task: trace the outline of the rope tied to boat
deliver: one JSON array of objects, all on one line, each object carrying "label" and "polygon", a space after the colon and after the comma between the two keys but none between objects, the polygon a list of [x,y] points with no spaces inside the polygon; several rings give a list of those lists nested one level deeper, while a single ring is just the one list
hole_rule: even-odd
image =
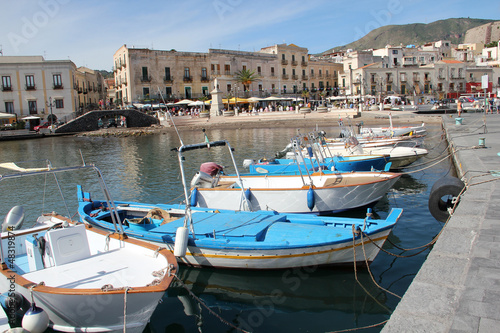
[{"label": "rope tied to boat", "polygon": [[168,266],[162,269],[155,271],[152,272],[152,275],[155,277],[163,277],[165,274],[165,270],[167,271],[166,273],[169,278],[172,274],[172,270],[176,269],[174,268],[176,267],[172,264],[169,264]]},{"label": "rope tied to boat", "polygon": [[159,247],[155,250],[154,255],[155,258],[158,257],[160,251],[165,250],[163,249],[168,249],[165,247]]},{"label": "rope tied to boat", "polygon": [[127,286],[126,288],[125,286],[124,299],[124,317],[123,332],[125,333],[126,331],[126,322],[127,316],[126,318],[127,312],[127,296],[128,292],[131,288]]},{"label": "rope tied to boat", "polygon": [[105,244],[104,251],[109,251],[110,236],[115,233],[113,232],[111,232],[107,234],[105,238]]},{"label": "rope tied to boat", "polygon": [[145,286],[149,286],[147,287],[151,286],[156,286],[160,284],[162,280],[157,278],[158,279],[155,279],[150,283]]},{"label": "rope tied to boat", "polygon": [[29,287],[31,300],[31,303],[34,304],[35,302],[34,303],[33,289],[38,286],[45,286],[45,282],[43,281],[42,281],[37,284],[35,284]]},{"label": "rope tied to boat", "polygon": [[104,292],[113,291],[118,291],[128,289],[133,289],[130,287],[119,287],[115,288],[112,284],[105,284],[99,289]]}]

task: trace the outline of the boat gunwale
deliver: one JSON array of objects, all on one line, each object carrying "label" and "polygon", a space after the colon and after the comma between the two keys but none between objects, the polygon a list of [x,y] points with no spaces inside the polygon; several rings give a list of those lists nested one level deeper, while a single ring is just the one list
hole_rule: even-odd
[{"label": "boat gunwale", "polygon": [[[165,292],[170,285],[178,268],[177,261],[173,255],[168,249],[140,240],[115,233],[111,233],[84,223],[86,230],[90,230],[104,236],[108,237],[148,249],[154,251],[163,256],[171,267],[170,274],[166,271],[161,280],[157,285],[134,287],[132,286],[128,289],[114,289],[107,291],[95,288],[85,288],[81,289],[54,287],[38,284],[25,278],[24,276],[9,268],[7,263],[0,264],[0,271],[6,278],[14,278],[15,284],[29,290],[33,287],[33,291],[43,293],[65,295],[102,295],[106,294],[143,293]],[[59,219],[67,221],[73,225],[83,224],[81,222],[73,221],[66,217],[59,215],[54,215]],[[55,216],[51,214],[43,214],[46,216]]]}]

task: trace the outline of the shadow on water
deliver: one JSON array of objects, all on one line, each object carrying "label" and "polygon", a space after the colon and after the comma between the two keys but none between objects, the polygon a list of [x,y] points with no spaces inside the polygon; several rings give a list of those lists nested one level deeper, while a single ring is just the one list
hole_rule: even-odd
[{"label": "shadow on water", "polygon": [[[373,315],[386,316],[392,311],[385,306],[387,295],[374,284],[366,269],[358,268],[358,279],[360,283],[356,282],[353,268],[331,269],[308,267],[278,271],[246,271],[203,268],[204,269],[181,267],[179,275],[184,285],[177,282],[170,288],[152,319],[149,331],[160,331],[164,328],[182,326],[186,332],[192,332],[197,324],[202,331],[212,332],[216,330],[212,325],[218,321],[188,293],[187,288],[214,312],[241,329],[266,332],[274,331],[275,324],[281,326],[280,331],[327,331],[332,329],[332,322],[339,321],[344,323],[337,326],[351,325],[344,321],[347,317],[356,322],[363,322]],[[182,317],[174,317],[165,315],[173,311],[186,314]],[[312,317],[320,318],[325,316],[330,319],[313,322]],[[222,324],[217,326],[221,329],[226,326],[225,330],[230,331],[230,327]]]}]

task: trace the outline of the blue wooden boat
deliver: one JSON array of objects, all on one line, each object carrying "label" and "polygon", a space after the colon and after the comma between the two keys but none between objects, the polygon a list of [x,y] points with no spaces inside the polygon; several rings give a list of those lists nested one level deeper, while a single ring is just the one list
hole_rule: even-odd
[{"label": "blue wooden boat", "polygon": [[364,171],[389,171],[390,167],[389,157],[385,155],[357,155],[353,156],[339,156],[327,157],[321,162],[313,158],[304,158],[302,162],[292,159],[280,159],[260,160],[256,162],[247,163],[250,174],[268,173],[277,174],[284,174],[292,172],[303,171],[317,171],[319,170],[341,172]]},{"label": "blue wooden boat", "polygon": [[[368,262],[373,261],[397,221],[402,213],[402,209],[393,209],[385,220],[375,220],[369,212],[365,219],[334,217],[298,214],[280,214],[273,211],[233,211],[186,207],[182,205],[152,204],[115,201],[115,212],[123,222],[124,233],[128,236],[147,241],[170,250],[178,257],[179,262],[190,265],[245,269],[280,269],[305,266],[351,264],[355,261],[359,263],[365,262],[362,245]],[[79,216],[82,222],[113,232],[115,231],[111,213],[105,201],[91,199],[91,195],[78,187]],[[184,253],[177,255],[177,242],[184,242],[186,247]],[[353,247],[359,248],[354,259]],[[186,240],[181,239],[187,235]]]}]

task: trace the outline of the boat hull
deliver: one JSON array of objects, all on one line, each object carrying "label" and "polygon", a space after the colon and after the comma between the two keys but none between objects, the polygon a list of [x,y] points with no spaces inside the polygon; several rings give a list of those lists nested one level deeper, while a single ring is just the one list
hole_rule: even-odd
[{"label": "boat hull", "polygon": [[[196,206],[215,209],[240,210],[272,210],[282,213],[305,213],[324,214],[344,211],[369,205],[381,199],[389,190],[399,178],[400,174],[388,173],[362,173],[366,177],[364,182],[359,182],[358,177],[361,173],[344,173],[312,176],[314,186],[312,187],[314,206],[310,209],[311,201],[307,199],[310,192],[310,183],[303,184],[300,176],[242,176],[243,187],[250,190],[246,193],[240,188],[232,187],[198,188]],[[236,177],[222,177],[221,182],[236,183]],[[246,207],[245,194],[250,206]],[[306,175],[305,180],[310,181]]]},{"label": "boat hull", "polygon": [[[223,268],[238,269],[268,270],[275,269],[283,269],[312,266],[330,266],[353,265],[354,260],[358,264],[371,263],[377,255],[392,229],[392,227],[369,236],[374,242],[370,242],[366,237],[363,244],[358,236],[353,246],[353,239],[337,243],[322,246],[312,247],[303,247],[292,249],[252,250],[226,249],[214,249],[199,247],[188,246],[186,256],[178,258],[179,263],[197,267],[199,266]],[[173,252],[173,244],[168,244],[156,242],[151,242],[159,246],[164,246]],[[356,249],[356,258],[354,255],[354,246]]]},{"label": "boat hull", "polygon": [[[70,295],[63,293],[39,292],[34,290],[33,296],[35,303],[47,313],[51,321],[50,326],[55,330],[65,332],[123,332],[125,325],[127,332],[143,332],[158,303],[165,292],[157,292],[137,294],[131,292],[125,296],[123,292],[114,294],[109,292],[101,295],[91,294]],[[31,301],[31,294],[30,289],[16,284],[15,290]],[[1,290],[9,290],[10,285],[5,284],[10,281],[2,277],[0,284]],[[126,316],[124,316],[125,311],[124,304],[126,299]]]},{"label": "boat hull", "polygon": [[[152,261],[158,271],[176,262],[174,258],[168,251],[154,258],[155,249],[152,245],[135,240],[122,240],[114,234],[107,239],[109,233],[95,228],[87,228],[86,233],[90,244],[100,244],[98,251],[90,245],[90,256],[84,259],[49,267],[53,259],[45,258],[44,263],[47,267],[30,271],[24,262],[30,260],[22,257],[27,250],[26,240],[35,232],[42,238],[40,227],[31,229],[2,233],[2,246],[4,251],[8,248],[16,251],[16,259],[0,270],[4,277],[0,278],[0,289],[2,293],[18,292],[31,303],[34,299],[34,303],[48,314],[51,327],[55,330],[65,332],[123,332],[124,327],[130,332],[142,332],[147,324],[173,277],[160,277],[155,281],[155,277],[144,272],[138,272],[122,267],[127,263],[118,263],[115,267],[109,266],[110,260],[122,260],[126,257],[119,253],[125,251],[130,254],[128,258],[132,258],[134,253],[147,262],[143,267],[150,267]],[[67,237],[71,243],[78,239],[72,235]],[[47,251],[57,252],[49,246]],[[132,281],[141,281],[133,285]]]},{"label": "boat hull", "polygon": [[[403,212],[399,209],[392,210],[385,220],[343,218],[324,216],[310,216],[302,214],[278,214],[271,212],[200,211],[196,209],[192,210],[193,226],[188,239],[186,254],[176,259],[181,263],[192,266],[259,270],[282,269],[309,266],[326,266],[347,265],[368,263],[374,260],[387,237]],[[184,215],[177,209],[172,209],[166,204],[151,205],[138,203],[119,203],[118,208],[120,216],[144,216],[148,210],[163,210],[172,216],[177,215],[171,221],[159,220],[125,226],[125,233],[130,237],[136,237],[174,252],[178,228],[184,226]],[[87,203],[80,203],[79,213],[82,219],[95,226],[110,231],[114,227],[109,221],[109,212],[96,210]],[[364,230],[366,237],[361,235],[360,230]]]}]

